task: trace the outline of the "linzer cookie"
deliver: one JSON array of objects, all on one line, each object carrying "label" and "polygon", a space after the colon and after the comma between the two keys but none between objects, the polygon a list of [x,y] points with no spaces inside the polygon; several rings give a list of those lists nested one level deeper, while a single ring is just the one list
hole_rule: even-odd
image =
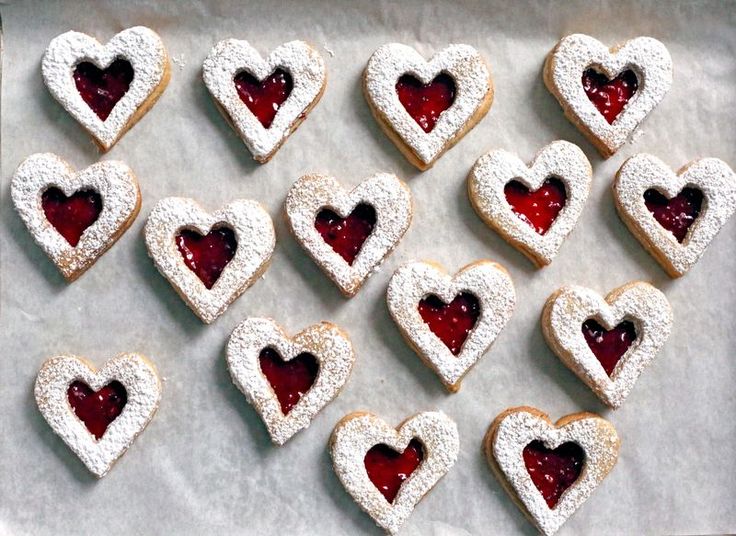
[{"label": "linzer cookie", "polygon": [[493,101],[493,85],[488,66],[476,49],[465,44],[453,44],[438,52],[428,62],[413,48],[402,44],[392,43],[382,46],[373,53],[364,72],[364,93],[374,116],[383,130],[413,165],[422,170],[428,169],[446,151],[456,143],[486,115]]},{"label": "linzer cookie", "polygon": [[158,406],[161,395],[161,386],[154,366],[143,356],[133,353],[124,353],[113,358],[96,371],[85,359],[69,355],[53,357],[45,362],[37,376],[34,393],[39,410],[52,429],[97,477],[103,477],[117,460],[130,446],[151,420]]},{"label": "linzer cookie", "polygon": [[626,142],[644,119],[664,97],[672,85],[673,73],[672,59],[666,47],[659,41],[650,37],[638,37],[610,49],[594,38],[581,34],[573,34],[562,39],[547,56],[544,69],[544,81],[547,87],[560,103],[567,117],[596,147],[603,157],[610,157]]},{"label": "linzer cookie", "polygon": [[578,286],[566,286],[553,293],[547,301],[542,316],[543,333],[551,349],[604,403],[613,408],[620,407],[642,372],[654,358],[669,336],[673,321],[671,308],[664,294],[648,283],[634,281],[614,290],[604,298],[592,290]]},{"label": "linzer cookie", "polygon": [[387,302],[390,313],[407,342],[427,365],[434,370],[447,389],[452,392],[459,391],[462,378],[490,347],[512,315],[516,298],[514,286],[509,273],[500,265],[491,261],[481,260],[466,266],[453,276],[448,275],[439,265],[427,262],[414,262],[403,265],[394,274],[389,283],[387,294]]},{"label": "linzer cookie", "polygon": [[627,159],[619,170],[613,185],[613,193],[618,213],[628,228],[671,277],[679,277],[685,274],[701,257],[710,243],[736,210],[736,174],[724,161],[714,158],[704,158],[690,162],[675,173],[659,159],[651,155],[642,153]]},{"label": "linzer cookie", "polygon": [[15,207],[34,239],[54,263],[68,281],[73,281],[91,266],[128,228],[139,212],[141,197],[136,177],[127,165],[118,161],[102,161],[78,172],[74,171],[69,164],[56,155],[48,153],[38,153],[28,157],[18,166],[11,183],[11,196]]},{"label": "linzer cookie", "polygon": [[335,178],[326,175],[309,174],[302,177],[291,187],[285,202],[285,210],[292,233],[310,256],[340,289],[345,296],[353,297],[367,279],[396,246],[409,227],[412,217],[412,200],[408,187],[393,174],[380,173],[368,178],[351,191],[345,191]]},{"label": "linzer cookie", "polygon": [[71,31],[54,38],[49,45],[42,60],[42,70],[44,82],[54,97],[94,138],[103,151],[110,149],[153,105],[167,86],[170,76],[169,59],[165,48],[159,36],[149,28],[137,26],[119,32],[105,46],[87,34]]},{"label": "linzer cookie", "polygon": [[373,414],[362,412],[357,412],[348,415],[336,424],[330,440],[330,448],[335,472],[346,490],[366,513],[383,529],[390,534],[396,534],[412,513],[418,503],[452,467],[458,458],[459,440],[457,428],[454,422],[441,412],[430,412],[420,413],[408,419],[395,429]]},{"label": "linzer cookie", "polygon": [[557,254],[563,242],[573,229],[581,214],[589,193],[592,176],[590,163],[582,151],[575,145],[565,141],[556,141],[541,149],[529,167],[514,154],[503,150],[491,151],[477,160],[468,177],[468,194],[473,207],[482,220],[539,267],[549,264]]},{"label": "linzer cookie", "polygon": [[614,427],[607,421],[592,413],[576,413],[562,418],[553,424],[545,413],[530,407],[519,407],[506,410],[497,417],[489,428],[484,440],[484,450],[489,464],[504,488],[528,518],[547,536],[553,535],[584,502],[610,472],[617,460],[620,442]]},{"label": "linzer cookie", "polygon": [[243,140],[255,159],[260,162],[267,162],[307,116],[320,99],[326,83],[325,63],[317,51],[302,41],[291,41],[276,48],[265,59],[246,41],[228,39],[217,43],[203,63],[203,79],[213,98],[226,119]]}]

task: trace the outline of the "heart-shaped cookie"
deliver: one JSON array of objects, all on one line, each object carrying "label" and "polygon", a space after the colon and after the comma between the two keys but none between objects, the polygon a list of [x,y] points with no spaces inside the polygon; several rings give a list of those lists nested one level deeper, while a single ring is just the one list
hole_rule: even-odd
[{"label": "heart-shaped cookie", "polygon": [[610,157],[627,141],[639,125],[663,98],[672,85],[673,67],[669,52],[661,42],[651,37],[638,37],[610,49],[594,38],[581,34],[573,34],[562,39],[548,55],[544,67],[544,81],[547,87],[560,103],[566,115],[596,147],[604,158]]},{"label": "heart-shaped cookie", "polygon": [[394,273],[389,283],[387,294],[387,304],[392,317],[407,342],[427,365],[434,370],[449,391],[454,392],[459,391],[462,378],[489,348],[510,318],[514,308],[516,298],[514,286],[509,274],[501,265],[487,260],[480,260],[466,266],[453,276],[448,275],[439,265],[427,262],[414,262],[403,265]]},{"label": "heart-shaped cookie", "polygon": [[364,511],[383,529],[391,534],[396,534],[419,502],[451,468],[457,459],[459,448],[459,439],[457,427],[453,421],[441,412],[424,412],[411,417],[395,429],[373,414],[362,412],[357,412],[348,415],[336,424],[330,442],[330,449],[336,474],[347,491]]},{"label": "heart-shaped cookie", "polygon": [[355,357],[352,345],[346,333],[332,323],[324,322],[308,327],[291,338],[272,320],[263,318],[250,318],[240,323],[233,332],[228,342],[226,356],[228,367],[234,383],[243,393],[262,418],[274,443],[281,446],[299,431],[308,427],[317,413],[336,397],[349,378]]},{"label": "heart-shaped cookie", "polygon": [[503,150],[491,151],[478,159],[468,176],[468,192],[473,207],[482,220],[523,253],[539,267],[549,264],[557,254],[563,242],[573,229],[582,211],[590,190],[592,171],[589,161],[579,147],[566,141],[555,141],[541,149],[529,167],[514,154]]},{"label": "heart-shaped cookie", "polygon": [[91,266],[106,250],[110,248],[132,223],[139,211],[141,199],[136,177],[127,165],[118,161],[102,161],[78,172],[74,171],[69,164],[56,155],[48,153],[37,153],[26,158],[18,167],[11,182],[11,195],[15,208],[35,240],[56,265],[67,281],[73,281]]},{"label": "heart-shaped cookie", "polygon": [[98,478],[104,476],[120,456],[126,451],[152,418],[158,406],[161,395],[161,385],[154,367],[142,354],[124,353],[112,358],[97,371],[85,360],[76,356],[64,355],[51,358],[44,363],[37,376],[34,393],[40,412],[54,431]]},{"label": "heart-shaped cookie", "polygon": [[165,48],[159,36],[148,28],[136,25],[117,34],[104,46],[91,36],[73,31],[67,32],[54,38],[49,45],[42,60],[42,70],[44,82],[53,96],[94,138],[103,151],[107,150],[152,107],[167,85],[170,77],[169,59]]},{"label": "heart-shaped cookie", "polygon": [[309,255],[334,282],[346,297],[354,296],[366,280],[392,251],[409,227],[412,217],[412,199],[408,187],[393,174],[380,173],[370,177],[349,192],[345,191],[334,177],[318,174],[310,174],[300,177],[290,190],[285,201],[285,210],[292,233]]},{"label": "heart-shaped cookie", "polygon": [[203,79],[213,98],[226,119],[243,140],[255,159],[262,163],[267,162],[306,117],[322,96],[326,82],[326,75],[324,61],[318,52],[303,41],[291,41],[276,48],[264,59],[247,41],[229,39],[218,42],[203,63]]},{"label": "heart-shaped cookie", "polygon": [[612,469],[617,460],[620,442],[614,427],[607,421],[592,413],[579,413],[566,416],[552,424],[547,415],[531,407],[510,408],[500,414],[490,426],[484,440],[484,449],[488,463],[506,490],[521,509],[544,535],[552,536],[584,502]]},{"label": "heart-shaped cookie", "polygon": [[270,216],[257,202],[249,200],[236,200],[212,213],[205,212],[193,199],[172,197],[163,199],[156,204],[146,222],[145,237],[147,249],[157,268],[201,320],[209,324],[224,312],[230,304],[255,282],[267,268],[275,246],[275,233]]},{"label": "heart-shaped cookie", "polygon": [[628,228],[671,277],[681,277],[700,259],[707,247],[736,209],[736,174],[724,161],[714,158],[704,158],[690,162],[676,173],[655,156],[641,153],[626,160],[619,170],[613,185],[613,193],[618,213]]},{"label": "heart-shaped cookie", "polygon": [[364,72],[364,92],[371,111],[383,130],[413,165],[422,170],[428,169],[446,151],[456,143],[486,115],[493,101],[493,85],[487,64],[475,48],[462,44],[451,44],[427,61],[415,50],[407,45],[391,43],[382,46],[373,53]]},{"label": "heart-shaped cookie", "polygon": [[613,408],[620,407],[640,375],[666,341],[671,331],[673,319],[669,303],[663,293],[648,283],[634,281],[612,291],[604,298],[591,289],[578,286],[563,287],[550,296],[546,303],[542,316],[542,326],[545,337],[553,352],[587,385],[591,388],[604,403]]}]

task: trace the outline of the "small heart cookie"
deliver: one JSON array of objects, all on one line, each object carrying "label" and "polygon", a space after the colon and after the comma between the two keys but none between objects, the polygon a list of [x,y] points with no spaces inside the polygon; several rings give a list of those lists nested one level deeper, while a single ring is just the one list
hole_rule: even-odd
[{"label": "small heart cookie", "polygon": [[620,407],[644,369],[654,358],[669,336],[673,320],[671,308],[664,294],[648,283],[634,281],[612,291],[604,298],[592,290],[578,286],[562,287],[548,298],[542,316],[543,333],[551,349],[603,402],[614,409]]},{"label": "small heart cookie", "polygon": [[67,32],[54,38],[49,45],[42,60],[42,73],[45,84],[54,97],[94,138],[102,150],[106,151],[153,106],[167,85],[170,77],[170,69],[168,55],[161,39],[154,31],[142,26],[135,26],[117,34],[104,46],[91,36],[73,31]]},{"label": "small heart cookie", "polygon": [[627,141],[639,125],[664,97],[672,85],[673,73],[672,59],[666,47],[659,41],[650,37],[638,37],[610,49],[594,38],[581,34],[573,34],[562,39],[547,56],[544,68],[544,82],[551,93],[557,98],[567,117],[595,146],[604,158],[610,157]]},{"label": "small heart cookie", "polygon": [[390,534],[396,534],[419,502],[453,466],[457,459],[459,448],[459,438],[456,424],[442,412],[424,412],[407,419],[395,430],[374,414],[357,412],[348,415],[336,424],[330,440],[330,449],[336,474],[347,491],[364,511],[383,529]]},{"label": "small heart cookie", "polygon": [[258,202],[247,200],[236,200],[212,213],[207,213],[193,199],[169,197],[159,201],[153,209],[145,225],[145,238],[148,252],[160,272],[172,285],[185,302],[202,321],[209,324],[222,314],[232,302],[257,280],[267,268],[275,246],[275,234],[271,218]]},{"label": "small heart cookie", "polygon": [[407,342],[427,365],[433,369],[450,392],[458,392],[463,377],[489,348],[510,318],[514,308],[516,298],[514,286],[509,274],[502,265],[486,260],[480,260],[466,266],[453,276],[448,275],[439,265],[427,262],[414,262],[406,264],[397,269],[389,283],[387,294],[387,304],[392,317]]},{"label": "small heart cookie", "polygon": [[255,159],[262,163],[267,162],[306,117],[322,96],[326,82],[326,77],[324,61],[318,52],[303,41],[291,41],[278,47],[265,59],[246,41],[227,39],[217,43],[203,63],[203,79],[214,100],[227,120],[243,140]]},{"label": "small heart cookie", "polygon": [[161,386],[154,366],[142,354],[124,353],[112,358],[97,371],[85,360],[76,356],[64,355],[51,358],[44,363],[37,376],[34,393],[39,410],[52,429],[98,478],[105,476],[115,462],[130,446],[151,420],[158,406],[161,395]]},{"label": "small heart cookie", "polygon": [[285,210],[292,233],[309,255],[335,283],[346,297],[353,297],[369,277],[396,246],[409,227],[412,217],[412,199],[408,187],[393,174],[379,173],[367,179],[349,192],[345,191],[335,178],[326,175],[308,174],[298,179],[288,193],[285,203]]},{"label": "small heart cookie", "polygon": [[309,327],[290,338],[272,319],[250,318],[240,323],[233,332],[227,344],[226,356],[228,367],[234,383],[243,393],[262,418],[274,443],[281,446],[299,431],[308,427],[317,413],[336,397],[349,378],[355,357],[352,345],[346,333],[332,323],[324,322]]},{"label": "small heart cookie", "polygon": [[364,92],[371,111],[383,130],[412,164],[421,170],[429,169],[439,157],[456,143],[483,118],[490,108],[493,98],[493,85],[487,64],[475,48],[462,44],[451,44],[427,61],[415,50],[407,45],[391,43],[382,46],[373,53],[364,72]]},{"label": "small heart cookie", "polygon": [[538,266],[542,267],[552,262],[563,242],[573,229],[582,211],[590,190],[592,171],[589,161],[579,147],[566,141],[555,141],[541,149],[529,167],[514,154],[503,150],[491,151],[477,160],[468,177],[468,191],[471,204],[481,219]]},{"label": "small heart cookie", "polygon": [[592,413],[578,413],[566,416],[552,424],[547,415],[532,407],[510,408],[499,415],[490,426],[484,440],[484,449],[489,465],[505,489],[529,519],[547,536],[554,534],[585,501],[611,470],[617,461],[620,443],[617,433],[611,423]]},{"label": "small heart cookie", "polygon": [[710,243],[736,210],[736,174],[724,161],[714,158],[704,158],[690,162],[675,174],[667,165],[652,155],[641,153],[626,160],[617,173],[613,186],[613,193],[618,213],[628,228],[671,277],[679,277],[685,274],[701,257]]},{"label": "small heart cookie", "polygon": [[127,165],[118,161],[102,161],[78,172],[58,156],[50,153],[37,153],[26,158],[18,167],[11,182],[11,195],[15,208],[37,243],[50,258],[68,281],[74,281],[92,265],[103,253],[109,249],[133,222],[139,211],[141,198],[136,177]]}]

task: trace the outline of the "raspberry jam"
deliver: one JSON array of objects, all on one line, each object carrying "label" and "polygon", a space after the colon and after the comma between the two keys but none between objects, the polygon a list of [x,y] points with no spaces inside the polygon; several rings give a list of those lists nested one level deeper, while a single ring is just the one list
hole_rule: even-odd
[{"label": "raspberry jam", "polygon": [[90,433],[98,440],[103,436],[107,428],[121,413],[127,402],[127,392],[123,385],[117,381],[112,382],[95,392],[84,382],[76,380],[67,389],[67,399],[72,409],[78,418],[83,422]]},{"label": "raspberry jam", "polygon": [[196,231],[187,229],[180,231],[176,237],[176,244],[188,268],[194,272],[208,289],[212,288],[224,269],[234,256],[237,249],[237,240],[232,229],[225,227],[220,227],[210,231],[207,235],[201,235]]},{"label": "raspberry jam", "polygon": [[364,458],[364,463],[369,479],[383,495],[389,503],[393,502],[402,484],[417,468],[421,463],[424,456],[423,447],[419,439],[412,439],[404,451],[401,454],[384,444],[378,444],[369,449]]},{"label": "raspberry jam", "polygon": [[649,189],[644,193],[645,204],[648,209],[662,226],[673,234],[680,244],[684,241],[691,226],[700,214],[703,200],[703,194],[698,188],[686,187],[676,196],[669,200],[655,189]]},{"label": "raspberry jam", "polygon": [[275,349],[268,347],[260,351],[259,358],[260,368],[277,396],[284,416],[297,404],[300,399],[312,386],[317,376],[319,369],[318,361],[312,354],[302,353],[288,361],[283,360]]},{"label": "raspberry jam", "polygon": [[524,448],[523,457],[526,468],[533,482],[544,498],[550,508],[554,508],[562,495],[580,476],[585,462],[585,453],[579,445],[573,442],[566,442],[553,450],[548,448],[540,441],[533,441]]},{"label": "raspberry jam", "polygon": [[427,134],[431,132],[442,113],[453,104],[456,92],[455,82],[451,76],[445,73],[441,73],[428,84],[424,84],[413,76],[408,74],[401,76],[396,85],[396,89],[399,100],[411,116]]},{"label": "raspberry jam", "polygon": [[47,219],[51,224],[66,240],[72,247],[76,247],[84,231],[97,220],[102,210],[102,198],[98,193],[92,190],[85,190],[76,192],[68,197],[58,188],[52,187],[43,192],[41,202],[42,208]]},{"label": "raspberry jam", "polygon": [[293,83],[291,75],[283,69],[277,69],[262,81],[258,81],[252,74],[246,71],[242,71],[235,76],[234,81],[239,97],[259,120],[265,129],[270,127],[280,107],[288,98],[293,88]]},{"label": "raspberry jam", "polygon": [[582,82],[586,95],[608,122],[612,124],[628,102],[634,95],[638,88],[638,81],[635,73],[631,70],[624,71],[611,81],[603,74],[591,68],[583,72]]},{"label": "raspberry jam", "polygon": [[106,120],[114,107],[127,92],[134,77],[134,72],[130,63],[123,59],[117,59],[105,69],[101,69],[92,63],[88,62],[79,63],[74,70],[73,76],[76,87],[82,98],[102,121]]},{"label": "raspberry jam", "polygon": [[637,336],[634,324],[630,321],[624,321],[620,323],[611,330],[607,330],[594,319],[587,319],[582,326],[582,331],[588,345],[610,378],[616,365],[620,359],[626,352],[635,340]]},{"label": "raspberry jam", "polygon": [[358,204],[347,218],[341,218],[331,209],[323,208],[318,214],[315,221],[315,227],[323,238],[348,264],[352,265],[363,244],[373,230],[376,223],[376,215],[375,210],[372,206],[365,204]]},{"label": "raspberry jam", "polygon": [[480,304],[477,298],[472,294],[464,292],[459,294],[448,304],[444,303],[438,296],[431,294],[422,299],[419,303],[418,309],[421,317],[431,330],[450,350],[456,356],[460,354],[462,346],[478,320],[480,313]]},{"label": "raspberry jam", "polygon": [[559,178],[551,177],[544,181],[543,185],[537,190],[531,191],[519,181],[513,180],[506,184],[504,188],[505,197],[515,214],[523,221],[535,230],[538,234],[543,235],[547,232],[559,213],[564,208],[566,201],[566,192],[564,184]]}]

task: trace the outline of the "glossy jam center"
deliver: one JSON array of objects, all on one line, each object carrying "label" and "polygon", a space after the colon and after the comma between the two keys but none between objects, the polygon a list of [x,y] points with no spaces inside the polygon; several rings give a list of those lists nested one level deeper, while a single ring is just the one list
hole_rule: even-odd
[{"label": "glossy jam center", "polygon": [[306,353],[299,354],[289,361],[284,361],[275,349],[268,347],[260,351],[259,358],[260,368],[274,391],[279,401],[283,414],[286,415],[300,399],[312,386],[317,376],[319,368],[317,360],[312,354]]},{"label": "glossy jam center", "polygon": [[95,392],[84,382],[77,380],[70,385],[67,391],[68,402],[78,418],[83,422],[90,433],[98,440],[102,437],[109,425],[119,416],[127,402],[127,393],[123,385],[117,381],[112,382]]},{"label": "glossy jam center", "polygon": [[608,122],[612,124],[628,102],[634,95],[638,88],[638,81],[635,73],[631,70],[624,71],[611,81],[603,74],[591,68],[583,72],[582,82],[586,95]]},{"label": "glossy jam center", "polygon": [[703,194],[699,189],[688,187],[682,190],[678,195],[668,200],[665,196],[655,189],[650,189],[645,192],[644,197],[646,206],[660,224],[674,235],[678,242],[682,243],[686,237],[690,227],[700,214],[703,200]]},{"label": "glossy jam center", "polygon": [[101,69],[92,63],[88,62],[79,63],[74,70],[73,76],[76,87],[82,98],[102,121],[106,120],[114,107],[129,89],[131,83],[134,77],[134,72],[130,63],[123,59],[117,59],[105,69]]},{"label": "glossy jam center", "polygon": [[389,503],[393,502],[402,484],[417,468],[422,462],[424,455],[422,444],[418,439],[412,439],[405,450],[401,454],[384,444],[375,445],[365,454],[364,463],[369,479],[383,495]]},{"label": "glossy jam center", "polygon": [[252,74],[246,71],[242,71],[235,76],[234,81],[239,97],[259,120],[265,128],[269,129],[279,109],[289,96],[293,88],[293,82],[290,74],[282,69],[277,69],[262,81],[258,81]]},{"label": "glossy jam center", "polygon": [[594,319],[587,319],[582,326],[582,330],[587,343],[593,353],[599,361],[610,378],[618,362],[636,339],[636,332],[634,324],[630,321],[623,321],[612,329],[608,331]]},{"label": "glossy jam center", "polygon": [[566,192],[564,184],[561,180],[555,177],[549,177],[537,191],[531,191],[519,181],[513,180],[506,184],[504,191],[506,199],[516,215],[542,236],[546,233],[566,203]]},{"label": "glossy jam center", "polygon": [[323,238],[348,264],[352,265],[363,244],[373,230],[376,223],[376,213],[372,206],[365,204],[360,204],[345,218],[341,218],[333,211],[327,208],[320,210],[315,221],[315,227]]},{"label": "glossy jam center", "polygon": [[72,247],[76,247],[84,231],[97,220],[102,210],[102,200],[100,195],[92,190],[85,190],[76,192],[68,197],[59,188],[53,187],[45,191],[42,195],[41,203],[45,216],[51,224],[66,240]]},{"label": "glossy jam center", "polygon": [[431,330],[450,350],[456,356],[460,354],[462,346],[478,320],[480,313],[480,304],[475,295],[466,292],[458,294],[449,304],[444,303],[438,296],[431,294],[422,299],[419,303],[418,309],[421,317]]},{"label": "glossy jam center", "polygon": [[585,462],[585,453],[579,445],[573,442],[564,443],[555,449],[549,449],[540,441],[533,441],[524,448],[523,457],[526,468],[533,482],[544,498],[550,508],[554,508],[562,495],[579,477]]},{"label": "glossy jam center", "polygon": [[212,288],[224,269],[234,256],[237,249],[237,240],[232,229],[225,227],[220,227],[210,231],[207,235],[201,235],[196,231],[187,229],[180,231],[176,238],[176,244],[188,268],[194,272],[208,289]]},{"label": "glossy jam center", "polygon": [[441,114],[453,104],[456,91],[455,83],[452,77],[445,73],[441,73],[428,84],[424,84],[413,76],[408,74],[401,76],[396,85],[396,89],[399,100],[411,116],[426,133],[432,132]]}]

